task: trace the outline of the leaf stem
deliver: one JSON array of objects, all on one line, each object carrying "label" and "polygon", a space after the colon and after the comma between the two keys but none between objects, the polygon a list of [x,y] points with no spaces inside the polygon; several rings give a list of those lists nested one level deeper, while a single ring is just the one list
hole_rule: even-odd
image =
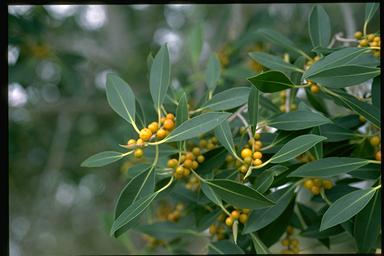
[{"label": "leaf stem", "polygon": [[307,225],[296,203],[295,211],[301,225],[302,225],[303,229],[307,229],[308,226]]},{"label": "leaf stem", "polygon": [[328,198],[327,197],[325,193],[325,191],[323,187],[321,187],[320,192],[320,194],[323,200],[329,205],[330,205],[332,204]]},{"label": "leaf stem", "polygon": [[129,151],[123,154],[124,157],[133,153],[135,151],[131,150],[133,151]]},{"label": "leaf stem", "polygon": [[157,191],[155,192],[158,193],[159,193],[163,191],[169,187],[172,183],[174,179],[174,176],[171,176],[171,178],[167,184],[163,187],[161,188]]},{"label": "leaf stem", "polygon": [[373,160],[368,160],[369,163],[377,164],[381,164],[381,161]]}]

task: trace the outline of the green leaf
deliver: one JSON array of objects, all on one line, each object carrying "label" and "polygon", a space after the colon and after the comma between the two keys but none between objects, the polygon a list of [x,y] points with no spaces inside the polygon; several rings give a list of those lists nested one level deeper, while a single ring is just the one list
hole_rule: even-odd
[{"label": "green leaf", "polygon": [[326,124],[321,126],[320,125],[321,134],[327,137],[327,142],[336,142],[340,141],[347,140],[351,139],[354,135],[354,133],[350,130],[336,124]]},{"label": "green leaf", "polygon": [[203,44],[203,34],[202,27],[199,23],[192,27],[192,28],[187,36],[187,43],[193,64],[196,65],[199,61],[202,48]]},{"label": "green leaf", "polygon": [[350,175],[355,178],[361,179],[364,180],[375,180],[380,177],[380,165],[375,164],[371,163],[371,164],[366,165],[348,173]]},{"label": "green leaf", "polygon": [[288,206],[293,197],[294,191],[294,186],[290,186],[290,187],[274,192],[268,197],[276,201],[275,205],[269,208],[252,211],[247,222],[246,223],[243,230],[243,234],[246,234],[257,231],[265,227],[270,224],[278,218],[284,211]]},{"label": "green leaf", "polygon": [[302,55],[304,54],[305,55],[302,50],[298,49],[296,45],[289,39],[283,35],[275,31],[268,29],[259,29],[254,33],[258,35],[259,35],[268,41],[283,48],[296,52]]},{"label": "green leaf", "polygon": [[199,233],[189,227],[188,227],[183,223],[177,223],[165,221],[163,222],[157,222],[145,225],[138,226],[135,230],[139,231],[146,234],[158,238],[156,239],[168,240],[166,241],[172,240],[181,236],[202,236]]},{"label": "green leaf", "polygon": [[[373,106],[377,108],[380,111],[380,91],[381,91],[380,84],[380,76],[378,76],[373,79],[371,92],[372,98],[372,102]],[[379,115],[380,117],[380,112]]]},{"label": "green leaf", "polygon": [[229,240],[222,240],[208,244],[208,254],[244,254],[244,252],[241,248],[231,241]]},{"label": "green leaf", "polygon": [[366,6],[365,10],[365,14],[364,31],[365,31],[368,24],[373,17],[375,13],[379,7],[380,6],[379,3],[367,3]]},{"label": "green leaf", "polygon": [[168,48],[166,44],[162,45],[159,51],[156,55],[152,63],[150,74],[150,91],[156,110],[159,110],[166,96],[168,88],[170,83],[171,75],[171,70],[169,56]]},{"label": "green leaf", "polygon": [[[301,84],[301,79],[303,75],[303,71],[295,71],[297,72],[292,72],[291,76],[291,80],[295,85]],[[301,70],[304,66],[306,62],[306,59],[302,56],[301,56],[295,60],[294,65]]]},{"label": "green leaf", "polygon": [[330,177],[344,173],[347,173],[368,164],[370,160],[356,158],[342,157],[329,157],[318,160],[310,162],[301,166],[297,169],[288,175],[288,177]]},{"label": "green leaf", "polygon": [[[310,152],[314,155],[315,159],[319,159],[323,158],[323,142],[318,142],[314,147],[310,149]],[[318,126],[313,128],[312,129],[311,133],[317,135],[325,135],[323,134],[322,134],[319,127]],[[328,138],[325,136],[324,136],[324,137]]]},{"label": "green leaf", "polygon": [[249,94],[248,103],[248,116],[252,131],[253,135],[254,134],[257,126],[259,111],[259,91],[256,87],[252,87],[252,88]]},{"label": "green leaf", "polygon": [[380,191],[377,191],[373,199],[369,202],[365,208],[356,215],[354,229],[354,234],[359,253],[366,253],[370,252],[370,249],[375,248],[375,243],[380,232],[381,221],[381,196]]},{"label": "green leaf", "polygon": [[154,192],[155,186],[155,173],[154,169],[147,165],[145,166],[141,166],[145,169],[137,175],[131,179],[121,192],[117,200],[117,203],[115,209],[115,219],[130,205],[137,200]]},{"label": "green leaf", "polygon": [[256,254],[270,254],[270,252],[265,244],[258,238],[257,234],[250,233],[250,234],[254,248],[256,252]]},{"label": "green leaf", "polygon": [[303,72],[305,71],[297,67],[296,66],[286,62],[282,59],[273,55],[268,54],[263,52],[252,52],[248,54],[252,59],[264,66],[270,69],[283,72],[289,72],[296,71]]},{"label": "green leaf", "polygon": [[269,172],[265,171],[257,176],[255,179],[254,184],[255,189],[261,193],[263,193],[262,194],[266,192],[272,184],[274,180],[274,176],[272,172]]},{"label": "green leaf", "polygon": [[323,70],[307,78],[319,84],[332,88],[341,88],[353,85],[357,85],[370,79],[380,75],[380,68],[373,67],[369,67],[357,65],[346,65]]},{"label": "green leaf", "polygon": [[338,67],[345,65],[361,65],[361,57],[365,55],[370,54],[370,50],[365,48],[346,48],[332,53],[321,59],[312,65],[309,69],[304,72],[303,76],[304,80],[316,75],[324,70],[326,70]]},{"label": "green leaf", "polygon": [[357,99],[353,96],[341,90],[339,90],[333,89],[335,90],[330,90],[330,92],[326,91],[326,93],[336,97],[343,105],[361,115],[371,122],[376,126],[380,128],[380,110],[374,106],[367,103],[361,101]]},{"label": "green leaf", "polygon": [[139,199],[133,203],[121,213],[113,223],[111,231],[111,235],[112,235],[116,237],[120,236],[122,233],[128,229],[134,227],[132,226],[136,224],[136,221],[140,215],[144,212],[156,197],[159,193],[155,192]]},{"label": "green leaf", "polygon": [[248,79],[250,83],[254,85],[257,89],[265,93],[270,93],[292,88],[294,87],[293,83],[290,80],[285,74],[278,71],[266,71]]},{"label": "green leaf", "polygon": [[106,88],[107,99],[109,104],[114,111],[128,122],[134,125],[135,121],[135,113],[136,107],[135,96],[129,85],[119,77],[115,74],[108,73],[107,77]]},{"label": "green leaf", "polygon": [[340,198],[333,203],[331,205],[324,214],[321,222],[320,231],[327,229],[336,225],[344,222],[348,220],[360,212],[369,202],[373,196],[376,189],[372,188],[367,189],[359,190],[350,193]]},{"label": "green leaf", "polygon": [[244,104],[247,102],[248,98],[251,88],[247,87],[236,87],[221,92],[214,95],[211,100],[210,100],[204,104],[201,108],[202,109],[210,109],[216,111],[226,110],[234,108]]},{"label": "green leaf", "polygon": [[228,120],[225,120],[225,121],[215,128],[214,133],[215,131],[215,135],[222,146],[223,145],[227,150],[227,151],[231,153],[232,155],[237,156],[235,151],[233,139],[230,127]]},{"label": "green leaf", "polygon": [[111,151],[104,151],[106,152],[101,152],[96,154],[89,157],[81,163],[81,167],[101,167],[119,160],[124,157],[124,154],[119,152]]},{"label": "green leaf", "polygon": [[321,96],[317,96],[321,93],[315,94],[314,94],[311,92],[309,87],[307,87],[306,89],[305,87],[306,96],[308,101],[314,109],[325,114],[325,115],[329,115],[328,111],[325,104],[324,100]]},{"label": "green leaf", "polygon": [[312,10],[309,16],[309,20],[308,24],[309,34],[313,47],[327,47],[329,43],[331,36],[331,29],[330,20],[328,15],[322,6],[318,5],[315,5],[312,9]]},{"label": "green leaf", "polygon": [[201,183],[201,189],[206,197],[211,201],[217,205],[220,206],[222,206],[222,201],[220,197],[206,184],[205,183]]},{"label": "green leaf", "polygon": [[300,233],[300,236],[312,238],[322,239],[327,238],[330,236],[336,235],[341,233],[345,231],[344,230],[341,226],[338,225],[328,229],[320,232],[319,230],[320,226],[320,223],[318,223],[308,226],[308,228],[304,230]]},{"label": "green leaf", "polygon": [[187,98],[185,93],[183,93],[179,100],[176,110],[176,126],[178,126],[188,119],[188,107]]},{"label": "green leaf", "polygon": [[205,78],[208,89],[212,92],[214,91],[218,81],[219,81],[220,77],[221,67],[220,62],[216,54],[213,53],[209,58],[207,63],[207,67],[205,73]]},{"label": "green leaf", "polygon": [[271,126],[280,130],[284,130],[291,131],[299,130],[321,125],[328,123],[332,123],[332,121],[320,114],[309,111],[302,111],[298,110],[293,112],[284,113],[276,116],[267,122],[269,126]]},{"label": "green leaf", "polygon": [[241,208],[258,209],[272,206],[274,203],[270,200],[254,189],[240,183],[231,180],[219,179],[214,180],[207,180],[207,184],[225,201],[233,206]]},{"label": "green leaf", "polygon": [[305,134],[307,135],[302,135],[291,140],[287,143],[274,155],[272,157],[270,162],[273,163],[280,163],[288,161],[307,151],[308,150],[318,143],[326,139],[326,137],[316,135],[312,134]]},{"label": "green leaf", "polygon": [[181,141],[196,137],[215,128],[215,127],[219,125],[230,116],[230,113],[222,112],[208,112],[210,113],[205,113],[187,120],[173,130],[164,140],[168,142]]}]

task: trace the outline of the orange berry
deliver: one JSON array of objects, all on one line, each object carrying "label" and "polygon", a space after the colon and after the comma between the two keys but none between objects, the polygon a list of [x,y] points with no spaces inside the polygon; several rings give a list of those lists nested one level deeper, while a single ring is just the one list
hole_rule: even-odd
[{"label": "orange berry", "polygon": [[188,168],[192,168],[193,164],[193,161],[189,159],[186,159],[183,164],[184,167]]},{"label": "orange berry", "polygon": [[163,122],[167,119],[165,117],[161,117],[160,120],[161,125],[163,123],[165,123]]},{"label": "orange berry", "polygon": [[332,181],[328,180],[323,180],[322,183],[322,187],[323,185],[324,189],[330,189],[334,186],[333,185]]},{"label": "orange berry", "polygon": [[375,42],[380,42],[381,41],[379,36],[375,36],[373,40]]},{"label": "orange berry", "polygon": [[175,117],[174,114],[170,113],[169,112],[166,116],[166,119],[171,119],[172,121]]},{"label": "orange berry", "polygon": [[242,213],[241,215],[240,213],[239,220],[240,222],[244,224],[246,223],[248,219],[248,215],[244,213]]},{"label": "orange berry", "polygon": [[200,155],[201,154],[200,149],[199,147],[195,147],[192,149],[192,153],[196,156]]},{"label": "orange berry", "polygon": [[137,148],[134,152],[134,156],[137,158],[141,158],[142,157],[144,153],[142,149],[141,148]]},{"label": "orange berry", "polygon": [[261,148],[263,145],[263,143],[262,142],[258,140],[259,141],[255,141],[255,144],[253,145],[258,146]]},{"label": "orange berry", "polygon": [[232,226],[233,224],[233,219],[231,217],[227,217],[225,220],[226,225],[228,226]]},{"label": "orange berry", "polygon": [[231,213],[231,218],[234,219],[238,219],[240,215],[239,211],[235,210],[234,209]]},{"label": "orange berry", "polygon": [[144,140],[140,138],[136,141],[136,145],[139,146],[143,146],[144,144]]},{"label": "orange berry", "polygon": [[257,166],[261,165],[262,163],[263,162],[259,159],[255,159],[253,162],[254,165]]},{"label": "orange berry", "polygon": [[314,184],[312,180],[313,179],[308,179],[304,182],[303,186],[304,184],[304,187],[310,190],[314,185]]},{"label": "orange berry", "polygon": [[186,168],[184,168],[183,175],[184,176],[186,177],[187,176],[190,174],[190,169]]},{"label": "orange berry", "polygon": [[311,187],[311,190],[312,194],[317,195],[320,193],[320,188],[318,186],[315,186]]},{"label": "orange berry", "polygon": [[321,179],[316,178],[312,180],[314,181],[313,182],[315,186],[319,187],[323,184],[322,183]]},{"label": "orange berry", "polygon": [[363,47],[368,46],[368,40],[366,39],[362,39],[359,44],[362,48]]},{"label": "orange berry", "polygon": [[380,150],[378,151],[377,151],[375,155],[375,159],[378,161],[381,161],[381,150]]},{"label": "orange berry", "polygon": [[249,149],[246,148],[242,150],[241,152],[241,156],[244,160],[246,157],[250,157],[252,155],[252,151]]},{"label": "orange berry", "polygon": [[173,120],[171,119],[166,119],[164,122],[163,127],[168,130],[172,130],[175,126],[175,124]]},{"label": "orange berry", "polygon": [[310,89],[312,93],[316,94],[317,93],[320,91],[320,87],[316,85],[311,85]]},{"label": "orange berry", "polygon": [[183,175],[184,171],[184,167],[183,166],[179,166],[177,167],[175,172],[180,175]]},{"label": "orange berry", "polygon": [[197,169],[199,165],[197,161],[193,161],[192,164],[192,169],[195,170]]},{"label": "orange berry", "polygon": [[203,139],[199,141],[199,145],[201,148],[205,148],[207,145],[207,141],[204,139]]},{"label": "orange berry", "polygon": [[167,136],[167,132],[163,129],[162,128],[158,130],[156,134],[158,140],[159,138],[160,140],[166,137]]},{"label": "orange berry", "polygon": [[127,143],[127,145],[132,145],[136,144],[136,140],[134,139],[129,139]]},{"label": "orange berry", "polygon": [[152,131],[151,130],[147,128],[143,128],[140,132],[139,137],[140,135],[140,137],[143,141],[147,141],[151,138],[152,134]]},{"label": "orange berry", "polygon": [[186,159],[195,160],[195,157],[193,153],[189,152],[188,151],[185,155]]},{"label": "orange berry", "polygon": [[178,162],[178,160],[176,159],[170,159],[169,161],[168,159],[167,166],[170,168],[175,168],[177,166]]},{"label": "orange berry", "polygon": [[257,151],[253,153],[253,159],[261,159],[262,157],[262,153],[258,151]]},{"label": "orange berry", "polygon": [[151,130],[152,133],[158,132],[157,131],[159,127],[157,122],[152,122],[152,123],[148,125],[148,129]]},{"label": "orange berry", "polygon": [[289,246],[289,240],[287,239],[283,239],[281,242],[282,245],[285,246]]},{"label": "orange berry", "polygon": [[204,162],[205,158],[203,155],[199,155],[197,158],[198,163],[200,163]]},{"label": "orange berry", "polygon": [[376,37],[375,36],[374,34],[370,34],[368,35],[367,36],[367,40],[370,41],[374,41],[372,40]]}]

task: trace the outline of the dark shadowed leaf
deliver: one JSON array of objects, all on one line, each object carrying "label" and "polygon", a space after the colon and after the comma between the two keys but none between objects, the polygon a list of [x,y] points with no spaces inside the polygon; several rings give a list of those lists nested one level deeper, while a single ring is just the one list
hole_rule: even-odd
[{"label": "dark shadowed leaf", "polygon": [[262,73],[261,73],[253,77],[248,78],[249,82],[254,85],[257,89],[265,93],[270,93],[292,88],[295,86],[293,84],[290,80],[285,74],[278,71],[267,71]]}]

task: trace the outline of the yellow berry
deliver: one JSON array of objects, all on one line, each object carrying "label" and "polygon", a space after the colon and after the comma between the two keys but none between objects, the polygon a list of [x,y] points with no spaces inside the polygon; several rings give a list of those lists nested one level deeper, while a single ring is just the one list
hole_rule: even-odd
[{"label": "yellow berry", "polygon": [[242,212],[246,214],[247,214],[251,211],[249,210],[251,209],[246,208],[242,209]]},{"label": "yellow berry", "polygon": [[279,93],[280,97],[284,98],[285,96],[286,98],[286,91],[282,91]]},{"label": "yellow berry", "polygon": [[132,145],[136,144],[136,140],[134,139],[129,139],[127,143],[127,145]]},{"label": "yellow berry", "polygon": [[137,158],[141,158],[142,157],[144,153],[142,149],[141,148],[137,148],[134,152],[134,156]]},{"label": "yellow berry", "polygon": [[281,112],[286,112],[286,110],[285,105],[281,105],[279,109],[280,109]]},{"label": "yellow berry", "polygon": [[293,231],[293,227],[291,226],[287,226],[286,232],[288,235],[292,235],[294,230]]},{"label": "yellow berry", "polygon": [[214,136],[211,138],[212,143],[214,143],[214,144],[218,142],[217,138]]},{"label": "yellow berry", "polygon": [[295,104],[291,104],[291,110],[296,110],[297,109],[297,105]]},{"label": "yellow berry", "polygon": [[184,168],[183,175],[184,176],[186,177],[187,176],[190,174],[190,169],[186,168]]},{"label": "yellow berry", "polygon": [[242,213],[241,215],[240,213],[239,219],[240,223],[246,224],[244,223],[246,223],[248,219],[248,215],[244,213]]},{"label": "yellow berry", "polygon": [[210,150],[214,148],[216,146],[211,142],[209,143],[208,143],[206,147],[207,147],[208,150]]},{"label": "yellow berry", "polygon": [[365,123],[366,121],[365,117],[360,115],[359,117],[359,121],[362,123]]},{"label": "yellow berry", "polygon": [[180,175],[183,175],[184,171],[184,167],[182,166],[178,166],[176,169],[176,173]]},{"label": "yellow berry", "polygon": [[252,138],[248,140],[248,143],[250,146],[256,141]]},{"label": "yellow berry", "polygon": [[193,166],[193,161],[190,159],[186,159],[183,164],[184,167],[188,168],[192,168]]},{"label": "yellow berry", "polygon": [[225,239],[225,234],[223,233],[221,233],[217,235],[217,240],[221,240]]},{"label": "yellow berry", "polygon": [[163,123],[165,123],[163,122],[167,119],[165,117],[161,117],[160,120],[161,125]]},{"label": "yellow berry", "polygon": [[305,179],[303,186],[304,184],[304,187],[310,190],[314,185],[313,181],[311,180],[313,179],[307,179],[306,181]]},{"label": "yellow berry", "polygon": [[172,130],[175,126],[175,125],[174,121],[170,119],[166,119],[164,122],[163,127],[168,130]]},{"label": "yellow berry", "polygon": [[370,138],[370,144],[373,146],[378,146],[380,144],[380,140],[381,141],[379,136],[374,136]]},{"label": "yellow berry", "polygon": [[298,246],[299,245],[299,241],[296,239],[291,239],[290,241],[290,245],[293,246]]},{"label": "yellow berry", "polygon": [[192,153],[197,156],[201,154],[200,149],[201,148],[195,147],[192,149]]},{"label": "yellow berry", "polygon": [[177,159],[170,159],[169,161],[168,159],[167,166],[170,168],[175,168],[176,167],[178,163]]},{"label": "yellow berry", "polygon": [[148,129],[151,130],[152,134],[153,133],[157,132],[158,128],[158,123],[156,122],[152,122],[152,123],[148,125]]},{"label": "yellow berry", "polygon": [[321,57],[318,55],[314,57],[314,61],[319,61]]},{"label": "yellow berry", "polygon": [[253,159],[261,159],[262,157],[262,153],[258,151],[257,151],[253,153]]},{"label": "yellow berry", "polygon": [[262,160],[258,159],[255,159],[253,162],[254,165],[257,166],[261,165],[262,164]]},{"label": "yellow berry", "polygon": [[288,246],[289,244],[289,240],[287,239],[283,239],[281,242],[282,245],[284,246]]},{"label": "yellow berry", "polygon": [[140,136],[139,134],[140,138],[144,141],[148,141],[151,137],[152,135],[152,131],[151,130],[147,128],[143,128],[140,132]]},{"label": "yellow berry", "polygon": [[143,146],[144,144],[144,143],[143,139],[139,138],[136,143],[137,146]]},{"label": "yellow berry", "polygon": [[192,169],[195,170],[197,169],[199,165],[197,161],[193,161],[192,164]]},{"label": "yellow berry", "polygon": [[254,136],[255,141],[256,140],[259,140],[261,138],[261,134],[260,133],[256,133]]},{"label": "yellow berry", "polygon": [[220,222],[223,222],[225,219],[226,215],[223,213],[222,213],[218,216],[217,220]]},{"label": "yellow berry", "polygon": [[201,148],[205,148],[207,145],[207,141],[205,139],[201,139],[203,140],[200,140],[199,145]]},{"label": "yellow berry", "polygon": [[171,119],[172,121],[175,117],[174,114],[170,113],[169,112],[166,116],[166,119]]},{"label": "yellow berry", "polygon": [[316,85],[311,85],[310,89],[312,93],[316,94],[317,93],[320,91],[320,87]]},{"label": "yellow berry", "polygon": [[333,185],[332,181],[328,180],[324,180],[323,179],[322,184],[325,190],[326,189],[330,189],[334,186]]},{"label": "yellow berry", "polygon": [[259,141],[255,141],[254,146],[257,146],[262,147],[263,146],[262,142],[258,140]]},{"label": "yellow berry", "polygon": [[186,158],[185,155],[181,155],[180,160],[180,162],[184,162]]},{"label": "yellow berry", "polygon": [[156,134],[158,140],[159,138],[160,140],[166,137],[167,133],[164,129],[162,129],[162,128],[158,130]]},{"label": "yellow berry", "polygon": [[380,150],[378,151],[377,151],[375,155],[375,159],[378,161],[381,161],[381,150]]},{"label": "yellow berry", "polygon": [[378,42],[372,41],[374,42],[369,43],[370,47],[378,47],[379,46]]},{"label": "yellow berry", "polygon": [[248,165],[252,163],[252,158],[251,157],[248,157],[244,158],[244,163],[248,164]]},{"label": "yellow berry", "polygon": [[238,219],[240,215],[239,211],[235,210],[234,209],[231,213],[231,218],[234,219]]},{"label": "yellow berry", "polygon": [[217,231],[216,227],[213,223],[209,228],[209,233],[212,235],[216,233]]},{"label": "yellow berry", "polygon": [[241,165],[239,169],[240,172],[242,173],[246,173],[248,170],[248,166],[244,165]]},{"label": "yellow berry", "polygon": [[227,155],[226,157],[226,161],[229,162],[233,161],[233,159],[234,159],[232,155]]},{"label": "yellow berry", "polygon": [[197,158],[198,163],[200,163],[204,162],[205,158],[203,155],[199,155]]},{"label": "yellow berry", "polygon": [[228,226],[232,226],[233,224],[233,219],[231,217],[227,217],[225,220],[226,225]]},{"label": "yellow berry", "polygon": [[375,36],[373,40],[375,42],[380,42],[380,40],[381,40],[379,36]]},{"label": "yellow berry", "polygon": [[253,152],[249,149],[246,148],[242,150],[241,152],[241,156],[244,160],[246,157],[251,157],[252,153]]},{"label": "yellow berry", "polygon": [[357,39],[361,39],[363,35],[363,33],[359,31],[357,31],[356,33],[355,31],[354,37]]},{"label": "yellow berry", "polygon": [[368,46],[368,40],[366,39],[362,39],[359,44],[362,48],[363,47]]},{"label": "yellow berry", "polygon": [[186,160],[187,159],[194,160],[195,158],[195,157],[191,152],[187,152],[185,155]]},{"label": "yellow berry", "polygon": [[315,186],[320,187],[322,185],[322,181],[320,179],[316,178],[312,180],[314,181],[313,182]]},{"label": "yellow berry", "polygon": [[368,35],[367,36],[367,40],[370,41],[374,41],[372,40],[376,37],[375,36],[374,34],[370,34]]},{"label": "yellow berry", "polygon": [[317,186],[313,186],[311,189],[312,194],[317,195],[320,193],[320,188]]}]

